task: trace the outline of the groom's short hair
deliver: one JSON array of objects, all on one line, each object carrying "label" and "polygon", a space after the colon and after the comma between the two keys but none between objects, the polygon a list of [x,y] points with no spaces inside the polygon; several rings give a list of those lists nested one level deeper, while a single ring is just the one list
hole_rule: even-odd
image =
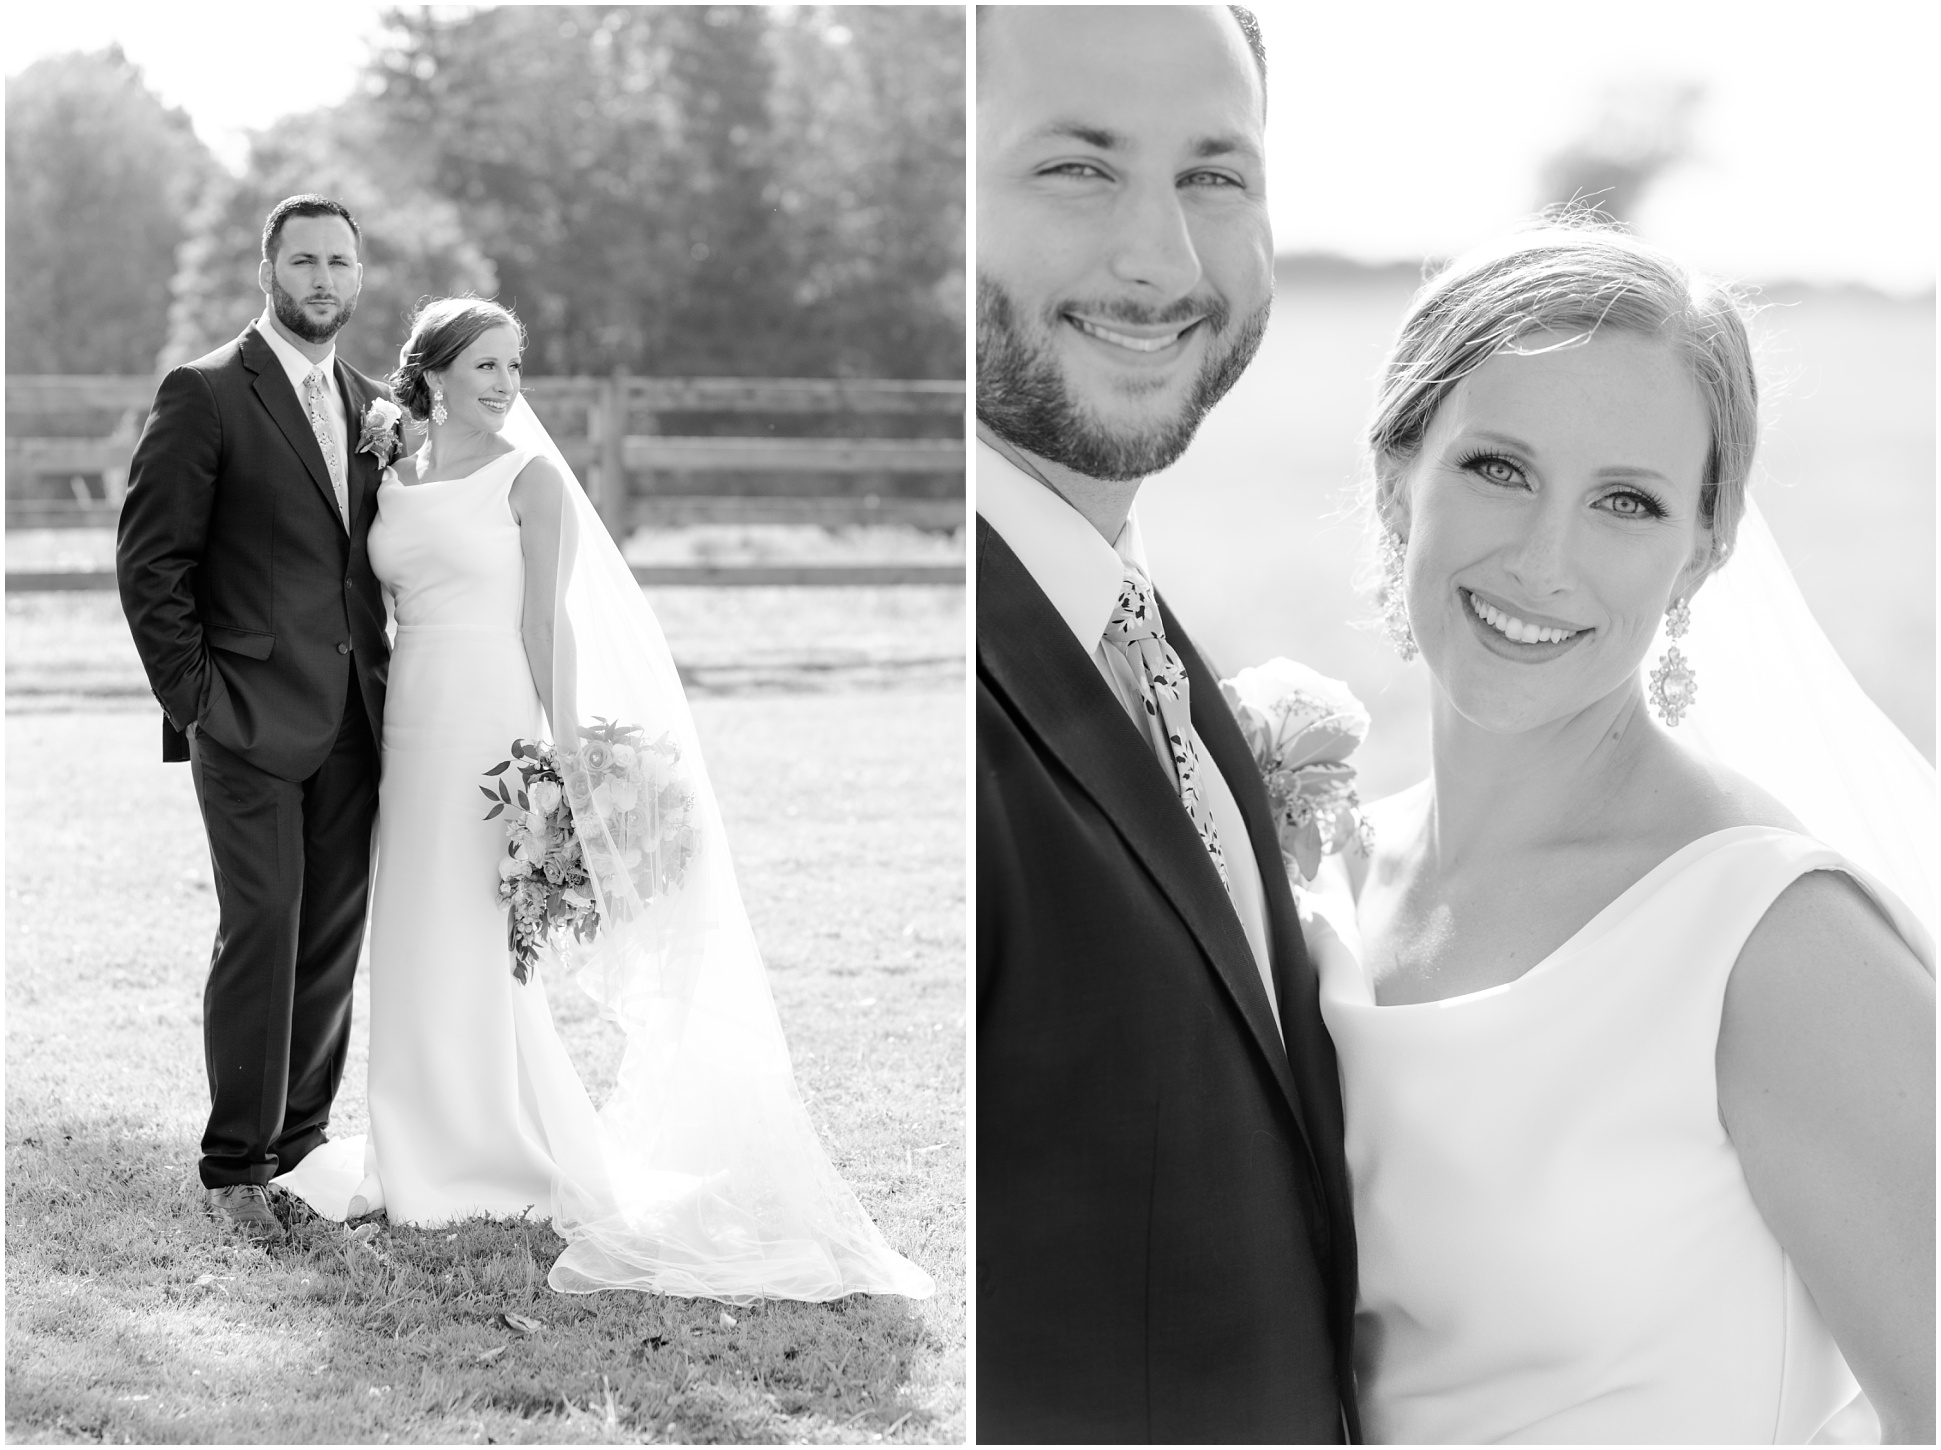
[{"label": "groom's short hair", "polygon": [[338,216],[351,228],[354,241],[361,249],[361,230],[349,210],[342,203],[318,194],[308,193],[285,198],[273,208],[266,219],[262,234],[262,254],[264,259],[274,263],[284,225],[292,217],[319,216]]},{"label": "groom's short hair", "polygon": [[[1255,64],[1262,85],[1263,107],[1265,103],[1267,75],[1267,59],[1261,29],[1257,18],[1250,8],[1235,4],[1230,4],[1225,7],[1232,16],[1242,33]],[[977,26],[977,39],[981,48],[983,23],[994,6],[981,4],[974,7]]]}]

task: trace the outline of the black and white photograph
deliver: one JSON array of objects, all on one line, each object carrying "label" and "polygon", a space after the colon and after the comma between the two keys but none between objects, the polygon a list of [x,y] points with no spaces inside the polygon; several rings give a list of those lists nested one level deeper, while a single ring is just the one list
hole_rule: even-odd
[{"label": "black and white photograph", "polygon": [[1935,330],[1934,108],[1916,19],[1871,0],[1813,20],[1707,2],[1588,12],[1489,0],[1468,6],[979,6],[972,111],[975,280],[974,1426],[980,1443],[1930,1443],[1934,1442]]},{"label": "black and white photograph", "polygon": [[321,13],[230,4],[50,6],[12,34],[6,77],[7,648],[6,1347],[8,1440],[33,1443],[963,1443],[967,1424],[966,10],[960,6],[380,6],[359,1]]}]

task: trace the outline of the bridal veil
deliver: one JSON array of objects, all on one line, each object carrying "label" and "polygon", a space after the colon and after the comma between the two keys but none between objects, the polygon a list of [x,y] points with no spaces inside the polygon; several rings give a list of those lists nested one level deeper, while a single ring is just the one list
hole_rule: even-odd
[{"label": "bridal veil", "polygon": [[[1862,690],[1816,622],[1759,510],[1749,503],[1728,562],[1693,596],[1691,631],[1682,642],[1700,679],[1696,701],[1677,733],[1774,795],[1801,820],[1806,832],[1845,855],[1895,892],[1917,917],[1930,938],[1923,953],[1930,960],[1935,926],[1936,770]],[[1659,656],[1663,640],[1647,654],[1647,662]]]},{"label": "bridal veil", "polygon": [[[571,649],[556,649],[554,699],[572,699],[581,725],[600,719],[643,728],[643,740],[671,742],[679,784],[691,793],[689,851],[654,887],[654,872],[613,871],[595,886],[604,926],[595,942],[568,947],[563,963],[627,1037],[617,1085],[600,1112],[607,1179],[555,1184],[552,1225],[569,1244],[548,1278],[563,1293],[625,1288],[743,1303],[766,1297],[819,1302],[858,1292],[927,1296],[935,1289],[928,1275],[891,1249],[825,1154],[798,1093],[766,974],[745,910],[680,678],[652,610],[568,464],[524,398],[509,417],[505,438],[548,455],[567,481],[555,606],[556,640],[570,635]],[[589,855],[626,850],[627,837],[603,800],[574,802],[574,818]]]}]

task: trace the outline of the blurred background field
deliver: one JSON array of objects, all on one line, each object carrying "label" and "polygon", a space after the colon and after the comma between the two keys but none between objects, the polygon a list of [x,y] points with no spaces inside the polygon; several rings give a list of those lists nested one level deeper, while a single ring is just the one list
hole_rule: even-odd
[{"label": "blurred background field", "polygon": [[[1420,778],[1427,770],[1426,675],[1420,662],[1404,667],[1373,628],[1373,603],[1361,588],[1373,559],[1356,503],[1365,466],[1358,446],[1380,363],[1418,279],[1418,269],[1361,267],[1338,260],[1282,259],[1272,326],[1255,363],[1205,424],[1183,461],[1142,487],[1138,508],[1157,579],[1223,673],[1284,654],[1348,682],[1374,714],[1372,733],[1360,756],[1367,793],[1379,796]],[[1861,288],[1778,286],[1766,290],[1757,324],[1765,428],[1753,489],[1819,622],[1869,694],[1932,761],[1935,747],[1935,333],[1932,295],[1902,300]]]}]

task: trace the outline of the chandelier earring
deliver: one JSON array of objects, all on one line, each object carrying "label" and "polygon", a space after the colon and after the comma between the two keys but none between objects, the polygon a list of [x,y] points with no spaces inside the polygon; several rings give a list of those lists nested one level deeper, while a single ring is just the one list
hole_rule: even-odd
[{"label": "chandelier earring", "polygon": [[[1674,643],[1668,647],[1650,676],[1650,697],[1653,707],[1667,726],[1676,727],[1694,702],[1696,694],[1696,676],[1691,663]],[[1675,601],[1665,616],[1664,627],[1667,638],[1674,641],[1683,637],[1690,626],[1689,601],[1681,598]]]},{"label": "chandelier earring", "polygon": [[1381,573],[1376,593],[1384,634],[1404,663],[1411,662],[1419,653],[1407,611],[1404,581],[1406,543],[1392,528],[1384,523],[1378,547]]},{"label": "chandelier earring", "polygon": [[442,391],[434,387],[432,391],[432,406],[430,414],[431,421],[435,424],[442,425],[447,421],[448,412],[444,404]]}]

